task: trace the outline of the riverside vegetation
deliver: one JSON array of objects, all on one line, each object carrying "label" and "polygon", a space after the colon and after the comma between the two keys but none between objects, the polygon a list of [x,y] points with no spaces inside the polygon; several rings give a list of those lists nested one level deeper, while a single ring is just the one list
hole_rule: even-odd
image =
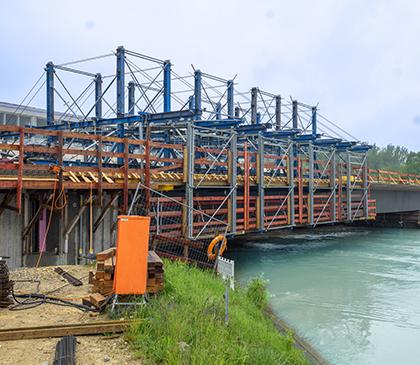
[{"label": "riverside vegetation", "polygon": [[265,283],[262,279],[251,280],[246,288],[237,288],[229,293],[229,322],[225,325],[225,304],[224,300],[225,284],[215,273],[181,263],[165,260],[165,289],[163,293],[151,299],[149,303],[138,310],[137,319],[127,335],[132,347],[137,355],[145,364],[288,364],[308,364],[302,353],[294,347],[292,334],[284,335],[280,334],[265,312],[268,302],[268,296]]}]

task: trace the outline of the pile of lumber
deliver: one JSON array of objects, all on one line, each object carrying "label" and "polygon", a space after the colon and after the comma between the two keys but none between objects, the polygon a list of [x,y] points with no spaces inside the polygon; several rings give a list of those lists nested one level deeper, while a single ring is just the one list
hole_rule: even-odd
[{"label": "pile of lumber", "polygon": [[164,281],[163,275],[164,271],[163,267],[163,263],[159,256],[153,251],[149,251],[148,254],[147,267],[148,271],[146,291],[148,293],[156,293],[163,289]]},{"label": "pile of lumber", "polygon": [[116,248],[112,247],[104,251],[97,253],[96,258],[97,259],[96,266],[96,271],[89,271],[89,283],[93,285],[92,290],[93,293],[98,293],[106,297],[113,293],[113,281],[114,277]]},{"label": "pile of lumber", "polygon": [[[113,285],[116,256],[116,248],[111,248],[97,254],[96,257],[97,258],[96,269],[89,272],[89,283],[92,284],[92,294],[91,294],[83,299],[83,303],[86,305],[98,308],[105,302],[107,297],[113,293]],[[154,294],[162,290],[164,283],[163,273],[164,273],[163,263],[159,256],[153,251],[149,251],[147,261],[147,277],[146,292],[149,293]]]}]

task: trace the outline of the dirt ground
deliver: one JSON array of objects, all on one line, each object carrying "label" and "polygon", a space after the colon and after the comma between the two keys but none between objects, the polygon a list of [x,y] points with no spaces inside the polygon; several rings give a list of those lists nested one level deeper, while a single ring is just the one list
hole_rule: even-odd
[{"label": "dirt ground", "polygon": [[[41,293],[81,303],[81,298],[89,294],[88,273],[90,266],[69,266],[63,265],[62,268],[83,282],[82,286],[74,287],[54,271],[54,267],[32,268],[18,269],[10,272],[10,278],[15,281],[15,293],[31,293],[39,291]],[[105,313],[100,315],[83,312],[77,308],[59,306],[51,304],[43,304],[37,307],[21,310],[11,310],[0,307],[0,329],[59,324],[82,323],[98,321],[103,321],[109,319]],[[110,336],[102,335],[98,336],[77,336],[77,364],[85,365],[102,364],[141,364],[140,360],[134,358],[123,335]],[[58,338],[46,339],[7,341],[0,342],[0,364],[28,365],[33,364],[52,364],[55,352],[55,348]],[[40,282],[19,282],[19,280],[36,280]]]}]

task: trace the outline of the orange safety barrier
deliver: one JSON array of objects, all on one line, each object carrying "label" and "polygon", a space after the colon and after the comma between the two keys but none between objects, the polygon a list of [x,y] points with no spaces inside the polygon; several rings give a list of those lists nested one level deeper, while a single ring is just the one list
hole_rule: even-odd
[{"label": "orange safety barrier", "polygon": [[115,294],[127,295],[132,294],[145,294],[146,290],[147,276],[147,263],[149,236],[150,217],[134,216],[118,216],[118,222],[117,243],[116,262],[114,276],[114,290]]}]

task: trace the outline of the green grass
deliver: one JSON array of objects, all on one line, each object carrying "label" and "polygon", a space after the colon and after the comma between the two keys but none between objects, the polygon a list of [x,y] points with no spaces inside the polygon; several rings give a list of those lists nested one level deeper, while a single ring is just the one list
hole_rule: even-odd
[{"label": "green grass", "polygon": [[138,310],[138,317],[128,334],[128,338],[137,355],[147,364],[301,364],[308,364],[302,354],[294,348],[292,335],[284,336],[279,333],[272,322],[264,313],[264,308],[267,304],[267,294],[264,281],[260,279],[253,280],[247,288],[230,291],[229,324],[225,324],[224,296],[225,283],[212,273],[180,263],[165,260],[165,291],[151,300],[149,304]]}]

